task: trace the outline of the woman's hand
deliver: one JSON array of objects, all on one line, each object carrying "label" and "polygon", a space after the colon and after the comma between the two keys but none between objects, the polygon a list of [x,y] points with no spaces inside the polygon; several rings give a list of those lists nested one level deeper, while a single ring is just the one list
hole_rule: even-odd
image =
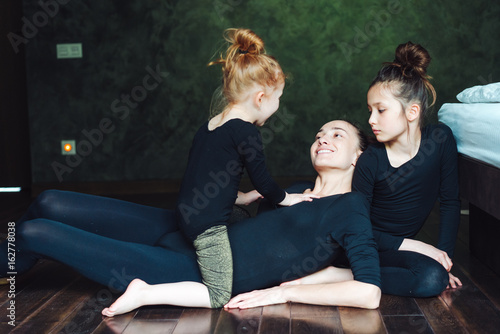
[{"label": "woman's hand", "polygon": [[304,201],[309,201],[310,203],[313,199],[317,199],[321,197],[319,196],[311,193],[307,193],[303,194],[304,193],[298,193],[290,194],[286,193],[286,195],[283,201],[279,203],[279,205],[284,206],[291,206]]},{"label": "woman's hand", "polygon": [[450,271],[449,274],[449,286],[448,284],[447,289],[453,288],[457,288],[457,286],[462,286],[462,284],[459,278],[455,277]]},{"label": "woman's hand", "polygon": [[403,250],[412,251],[428,256],[432,258],[438,262],[449,272],[454,264],[446,252],[426,243],[417,240],[409,239],[404,239],[404,240],[399,249],[399,250]]},{"label": "woman's hand", "polygon": [[263,198],[263,197],[260,193],[255,190],[252,190],[252,191],[245,193],[238,191],[238,193],[237,198],[235,202],[236,205],[248,205],[258,200],[259,199]]},{"label": "woman's hand", "polygon": [[244,309],[262,306],[286,303],[285,292],[286,287],[279,286],[261,290],[257,290],[247,293],[240,294],[232,298],[224,307],[224,309],[230,309],[235,308]]}]

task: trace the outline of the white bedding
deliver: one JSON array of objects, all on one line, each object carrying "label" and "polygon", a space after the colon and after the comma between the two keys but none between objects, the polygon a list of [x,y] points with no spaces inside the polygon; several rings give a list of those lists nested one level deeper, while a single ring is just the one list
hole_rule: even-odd
[{"label": "white bedding", "polygon": [[457,144],[458,152],[471,157],[485,162],[500,168],[500,103],[447,103],[442,106],[438,113],[439,121],[449,126],[453,132]]}]

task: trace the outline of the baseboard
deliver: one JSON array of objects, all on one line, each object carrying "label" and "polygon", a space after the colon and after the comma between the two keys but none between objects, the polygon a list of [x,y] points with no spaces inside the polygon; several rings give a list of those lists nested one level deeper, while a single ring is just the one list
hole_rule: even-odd
[{"label": "baseboard", "polygon": [[150,180],[128,181],[91,182],[72,182],[54,183],[36,183],[31,185],[31,195],[35,197],[45,190],[53,189],[79,192],[97,195],[117,195],[140,194],[171,193],[179,191],[181,181],[174,179],[172,180]]},{"label": "baseboard", "polygon": [[[169,179],[167,180],[149,180],[127,181],[91,182],[76,182],[72,183],[68,182],[58,183],[36,183],[31,185],[31,196],[35,197],[45,190],[53,189],[71,191],[99,195],[118,195],[141,194],[174,193],[179,191],[181,183],[181,179]],[[286,187],[298,180],[305,180],[314,181],[314,176],[296,176],[292,177],[279,177],[275,178],[276,182],[282,187]],[[248,178],[243,178],[240,185],[240,190],[247,191],[253,189],[251,182]]]}]

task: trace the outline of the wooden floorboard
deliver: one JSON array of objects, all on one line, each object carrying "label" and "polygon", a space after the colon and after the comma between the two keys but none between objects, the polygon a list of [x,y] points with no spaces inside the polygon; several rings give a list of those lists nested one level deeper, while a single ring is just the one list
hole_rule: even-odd
[{"label": "wooden floorboard", "polygon": [[310,305],[297,303],[290,303],[291,315],[291,333],[343,333],[341,319],[338,307]]},{"label": "wooden floorboard", "polygon": [[461,322],[456,317],[442,298],[416,298],[415,300],[424,315],[426,320],[434,332],[445,334],[462,334],[468,333]]},{"label": "wooden floorboard", "polygon": [[278,334],[285,333],[290,333],[291,317],[290,319],[291,314],[290,303],[275,305],[268,306],[263,308],[262,315],[262,319],[261,324],[259,329],[259,333],[265,334],[272,333]]},{"label": "wooden floorboard", "polygon": [[[49,260],[39,261],[35,267],[27,273],[16,277],[16,327],[8,325],[9,286],[0,286],[0,333],[41,333],[138,334],[161,333],[177,334],[210,333],[274,333],[330,333],[363,334],[399,333],[435,333],[439,334],[456,333],[500,333],[500,277],[471,254],[468,247],[468,217],[463,215],[455,254],[453,273],[462,280],[463,285],[460,289],[448,290],[434,298],[411,298],[383,295],[379,309],[373,310],[343,307],[320,306],[290,303],[244,310],[217,310],[163,306],[144,307],[129,313],[113,318],[102,317],[100,311],[117,298],[103,286],[86,279],[69,268]],[[5,232],[7,222],[17,220],[29,204],[29,199],[5,201],[6,205],[0,205],[0,234]],[[436,244],[439,230],[439,215],[437,205],[417,238]],[[144,204],[160,205],[168,208],[173,197],[156,195],[135,197],[128,194],[125,199]]]},{"label": "wooden floorboard", "polygon": [[219,333],[225,333],[221,330],[224,330],[229,333],[233,332],[238,333],[258,333],[261,324],[263,307],[259,307],[255,308],[242,310],[234,309],[227,311],[223,311],[222,315],[223,314],[229,315],[229,318],[225,318],[231,321],[226,321],[226,325],[219,325],[217,329]]},{"label": "wooden floorboard", "polygon": [[221,310],[202,309],[190,308],[186,308],[183,312],[179,318],[177,325],[174,329],[173,334],[183,334],[198,333],[203,334],[214,333],[220,316]]}]

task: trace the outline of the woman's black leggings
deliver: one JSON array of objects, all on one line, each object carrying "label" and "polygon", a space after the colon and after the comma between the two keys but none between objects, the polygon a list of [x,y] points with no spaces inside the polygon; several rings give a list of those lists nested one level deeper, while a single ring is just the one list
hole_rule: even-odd
[{"label": "woman's black leggings", "polygon": [[[40,257],[49,258],[70,266],[85,276],[114,290],[124,291],[130,281],[138,277],[151,284],[185,281],[202,282],[193,247],[183,237],[177,226],[173,211],[102,197],[70,192],[52,190],[41,193],[16,225],[16,252],[15,271],[20,274],[30,269]],[[448,274],[438,262],[421,254],[410,252],[389,251],[380,253],[382,288],[383,293],[405,296],[424,297],[440,294],[448,283]],[[261,247],[280,248],[278,230],[282,233],[284,245],[294,233],[289,230],[295,226],[289,221],[277,222],[277,211],[273,221],[258,220],[254,219],[250,225],[240,229],[238,243],[265,242]],[[282,272],[273,273],[270,269],[263,270],[267,255],[254,252],[245,256],[255,257],[239,260],[240,271],[236,280],[243,279],[233,292],[238,293],[276,283],[276,278],[283,277]],[[0,277],[11,271],[7,267],[7,242],[0,243]],[[296,236],[302,242],[296,246],[308,244],[314,245],[306,235]],[[256,233],[254,239],[261,238],[261,242],[246,238],[249,234],[245,228]],[[306,221],[311,220],[309,212],[307,217],[295,219]],[[249,267],[242,274],[241,269],[247,262]],[[244,275],[255,278],[244,280]],[[271,281],[267,281],[267,277],[276,277]],[[255,277],[255,269],[260,273]],[[241,247],[242,253],[247,247]]]},{"label": "woman's black leggings", "polygon": [[[50,258],[72,267],[87,277],[117,291],[123,291],[132,279],[139,277],[150,283],[160,283],[184,280],[201,281],[196,263],[183,254],[155,245],[159,238],[168,232],[172,232],[177,230],[173,211],[141,205],[114,199],[77,193],[49,190],[39,195],[16,225],[16,243],[17,251],[15,265],[16,272],[20,274],[31,268],[41,256]],[[0,247],[2,271],[1,276],[10,270],[6,269],[7,246],[4,242]]]}]

